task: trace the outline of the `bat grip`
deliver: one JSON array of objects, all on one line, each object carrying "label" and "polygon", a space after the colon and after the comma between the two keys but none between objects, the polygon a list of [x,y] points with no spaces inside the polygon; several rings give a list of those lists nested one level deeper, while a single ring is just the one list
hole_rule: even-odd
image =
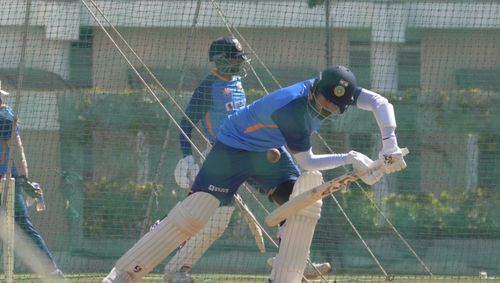
[{"label": "bat grip", "polygon": [[[369,169],[378,169],[386,164],[384,164],[384,159],[382,158],[379,159],[373,162]],[[403,156],[405,156],[409,154],[409,149],[405,147],[403,148],[401,148],[402,157]]]}]

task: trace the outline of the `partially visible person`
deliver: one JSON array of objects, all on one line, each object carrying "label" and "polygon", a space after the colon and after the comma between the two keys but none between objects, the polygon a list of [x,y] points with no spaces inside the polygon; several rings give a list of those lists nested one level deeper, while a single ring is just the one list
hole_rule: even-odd
[{"label": "partially visible person", "polygon": [[[229,36],[224,36],[216,39],[211,43],[208,52],[208,60],[214,64],[210,72],[194,91],[185,110],[186,115],[181,122],[181,127],[186,136],[179,134],[180,146],[183,156],[178,162],[174,172],[176,182],[181,188],[189,190],[199,170],[199,166],[194,158],[192,147],[187,138],[191,139],[194,126],[200,123],[203,135],[209,140],[210,144],[204,151],[204,156],[216,139],[216,135],[221,125],[228,116],[246,105],[246,97],[241,78],[247,75],[244,66],[249,60],[240,43],[236,38]],[[188,273],[194,266],[212,243],[222,236],[230,221],[235,206],[230,205],[219,207],[206,228],[180,246],[176,254],[166,265],[164,269],[164,281],[170,283],[190,283],[195,281]]]},{"label": "partially visible person", "polygon": [[[114,267],[102,282],[107,283],[126,283],[138,281],[147,274],[180,244],[197,233],[205,227],[220,205],[228,205],[242,183],[250,179],[260,185],[270,199],[280,206],[293,195],[297,195],[309,183],[317,183],[322,174],[316,171],[333,169],[345,165],[351,165],[357,170],[369,170],[361,178],[368,186],[377,183],[385,174],[403,170],[407,166],[395,135],[396,123],[393,106],[381,95],[358,86],[354,75],[347,67],[336,65],[326,69],[317,77],[278,90],[260,99],[229,116],[217,134],[217,141],[207,157],[193,183],[190,196],[178,203],[156,227],[142,238],[116,262]],[[344,113],[351,106],[372,112],[382,135],[382,147],[380,154],[384,161],[384,168],[372,169],[373,161],[363,154],[355,151],[339,154],[314,154],[312,150],[311,134],[319,129],[322,122],[335,115]],[[286,220],[286,226],[268,283],[297,283],[301,282],[315,227],[320,215],[322,203],[320,200]],[[280,149],[281,157],[275,164],[267,161],[267,152],[272,149]],[[297,165],[306,170],[302,176]],[[291,154],[284,150],[285,145]]]},{"label": "partially visible person", "polygon": [[[30,197],[35,199],[43,196],[42,190],[35,184],[28,181],[28,168],[20,133],[21,129],[17,122],[17,118],[12,108],[3,102],[3,97],[9,95],[9,93],[1,89],[1,81],[0,84],[0,178],[6,177],[9,159],[9,154],[12,152],[11,176],[15,179],[15,221],[22,230],[36,245],[46,256],[52,266],[52,270],[43,275],[56,279],[63,279],[64,275],[58,267],[43,238],[32,224],[25,201],[25,194]],[[13,147],[12,151],[9,146]]]},{"label": "partially visible person", "polygon": [[180,146],[183,156],[178,162],[174,172],[176,182],[181,188],[189,190],[199,170],[199,166],[194,158],[192,147],[188,140],[191,139],[194,126],[200,123],[201,128],[204,135],[209,141],[211,145],[216,141],[216,135],[220,127],[227,117],[246,105],[246,97],[244,89],[242,85],[242,76],[246,76],[246,71],[244,66],[249,60],[239,41],[235,38],[230,36],[224,36],[216,39],[211,43],[208,52],[208,60],[214,64],[210,72],[194,91],[188,104],[185,111],[187,117],[184,116],[180,124],[183,131],[186,135],[179,134]]}]

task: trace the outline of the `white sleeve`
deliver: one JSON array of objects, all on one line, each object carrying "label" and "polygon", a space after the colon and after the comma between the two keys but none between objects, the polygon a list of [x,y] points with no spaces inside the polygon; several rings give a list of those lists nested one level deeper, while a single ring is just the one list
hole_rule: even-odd
[{"label": "white sleeve", "polygon": [[312,170],[325,170],[332,169],[336,168],[340,166],[347,165],[347,158],[348,154],[326,154],[316,155],[312,152],[312,148],[308,150],[310,151],[300,152],[293,155],[299,165],[305,170],[311,171]]},{"label": "white sleeve", "polygon": [[382,136],[382,139],[387,139],[391,137],[395,137],[396,122],[393,105],[384,97],[377,93],[363,88],[357,100],[356,107],[364,110],[371,111],[374,115]]}]

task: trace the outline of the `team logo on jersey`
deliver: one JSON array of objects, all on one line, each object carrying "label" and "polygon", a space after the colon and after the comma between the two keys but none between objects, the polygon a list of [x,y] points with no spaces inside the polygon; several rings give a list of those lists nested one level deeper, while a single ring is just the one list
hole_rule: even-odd
[{"label": "team logo on jersey", "polygon": [[143,268],[141,266],[137,265],[135,267],[134,265],[133,271],[137,273],[138,272],[142,271]]},{"label": "team logo on jersey", "polygon": [[333,90],[333,94],[338,97],[342,97],[345,93],[345,88],[346,87],[338,85],[340,86],[336,86]]},{"label": "team logo on jersey", "polygon": [[246,100],[240,100],[242,101],[227,102],[225,105],[227,111],[231,111],[242,108],[245,106],[246,102]]}]

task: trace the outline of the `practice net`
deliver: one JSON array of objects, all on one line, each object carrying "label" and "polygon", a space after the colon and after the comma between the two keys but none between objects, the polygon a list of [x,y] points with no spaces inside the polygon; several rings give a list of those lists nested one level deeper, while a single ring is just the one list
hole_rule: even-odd
[{"label": "practice net", "polygon": [[[30,173],[29,179],[40,183],[45,193],[46,211],[38,212],[31,206],[29,212],[34,225],[47,244],[57,264],[71,282],[99,282],[125,252],[178,202],[188,194],[175,181],[174,170],[183,153],[180,146],[180,124],[192,94],[214,65],[208,59],[209,44],[218,37],[228,35],[237,38],[251,60],[241,81],[247,104],[280,88],[318,76],[319,71],[334,63],[349,66],[356,76],[359,85],[382,94],[394,105],[398,124],[397,133],[400,146],[410,148],[405,171],[388,176],[372,187],[359,183],[325,198],[310,252],[310,260],[317,263],[330,262],[333,270],[314,282],[370,281],[433,282],[434,278],[447,282],[473,282],[480,279],[500,277],[500,138],[498,105],[500,94],[500,2],[494,0],[468,1],[382,1],[284,0],[256,1],[185,0],[181,1],[73,0],[0,0],[0,77],[2,89],[11,93],[1,99],[16,111]],[[272,269],[266,261],[277,253],[277,227],[266,227],[264,219],[276,206],[250,184],[239,189],[240,194],[264,230],[265,253],[261,253],[238,207],[232,214],[227,228],[189,272],[199,282],[264,282]],[[331,122],[325,122],[318,133],[313,135],[314,153],[342,153],[355,150],[377,159],[382,137],[371,112],[350,109]],[[18,283],[40,278],[21,257],[15,256],[14,278]],[[200,131],[192,130],[193,154],[198,164],[208,143]],[[147,277],[148,282],[163,282],[163,269],[175,251]],[[323,172],[324,179],[329,180],[346,172],[348,167]],[[197,113],[201,121],[206,113]]]}]

